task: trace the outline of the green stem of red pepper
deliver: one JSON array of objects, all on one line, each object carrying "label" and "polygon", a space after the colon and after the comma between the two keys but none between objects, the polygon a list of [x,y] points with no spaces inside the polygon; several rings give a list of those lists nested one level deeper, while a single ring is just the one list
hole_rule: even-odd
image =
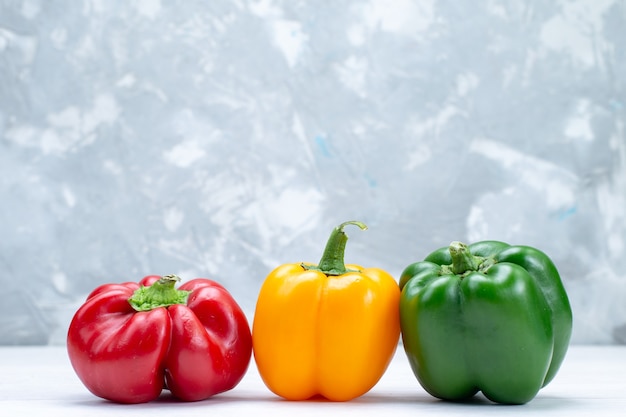
[{"label": "green stem of red pepper", "polygon": [[148,287],[143,286],[136,290],[128,300],[132,307],[137,311],[149,311],[159,307],[165,307],[176,304],[186,304],[190,291],[177,290],[174,285],[181,280],[177,275],[166,275]]},{"label": "green stem of red pepper", "polygon": [[350,272],[358,272],[347,269],[344,262],[345,248],[348,238],[343,229],[347,225],[356,225],[362,230],[366,230],[367,226],[363,223],[358,221],[347,221],[336,227],[332,231],[327,243],[321,259],[317,266],[306,265],[302,265],[304,269],[321,271],[328,276],[338,276]]}]

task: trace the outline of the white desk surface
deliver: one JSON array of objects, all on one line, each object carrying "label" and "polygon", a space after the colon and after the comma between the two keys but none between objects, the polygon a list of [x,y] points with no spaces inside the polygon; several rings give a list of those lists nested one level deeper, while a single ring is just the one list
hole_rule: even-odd
[{"label": "white desk surface", "polygon": [[344,403],[317,401],[291,402],[282,400],[271,393],[261,381],[253,361],[246,375],[239,385],[232,390],[204,401],[189,403],[175,401],[166,394],[150,404],[124,405],[108,402],[91,395],[77,378],[70,364],[64,347],[0,347],[0,416],[26,415],[55,417],[90,416],[169,416],[174,417],[197,416],[318,416],[322,413],[327,416],[410,416],[414,417],[433,416],[498,416],[519,415],[556,416],[626,416],[626,346],[571,346],[558,375],[534,400],[522,406],[506,406],[493,404],[479,396],[470,402],[461,404],[442,402],[431,397],[421,388],[414,377],[401,346],[384,376],[370,392],[360,398]]}]

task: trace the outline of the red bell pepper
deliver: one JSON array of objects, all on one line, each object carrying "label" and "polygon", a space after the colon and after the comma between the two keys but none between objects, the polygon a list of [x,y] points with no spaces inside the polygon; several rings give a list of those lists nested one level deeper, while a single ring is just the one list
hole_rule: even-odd
[{"label": "red bell pepper", "polygon": [[197,401],[231,389],[237,385],[247,370],[251,358],[252,346],[250,328],[244,313],[224,287],[213,281],[201,278],[195,279],[175,288],[178,277],[171,276],[147,276],[138,283],[106,284],[95,289],[74,315],[68,330],[67,347],[70,361],[79,378],[90,391],[97,396],[120,403],[141,403],[156,399],[167,388],[176,398],[185,401]]}]

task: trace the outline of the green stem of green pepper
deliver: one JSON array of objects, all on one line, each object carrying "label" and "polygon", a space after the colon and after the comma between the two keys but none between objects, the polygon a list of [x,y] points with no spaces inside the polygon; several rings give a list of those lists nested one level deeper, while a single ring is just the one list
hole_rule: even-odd
[{"label": "green stem of green pepper", "polygon": [[358,221],[347,221],[334,228],[329,238],[318,266],[306,265],[302,265],[304,269],[321,271],[328,276],[338,276],[350,272],[357,272],[352,270],[347,269],[344,262],[345,248],[348,238],[343,229],[347,225],[356,225],[362,230],[366,230],[367,226],[363,223]]},{"label": "green stem of green pepper", "polygon": [[143,286],[136,290],[128,300],[132,307],[137,311],[148,311],[160,307],[165,307],[176,304],[186,304],[190,291],[177,290],[174,285],[181,280],[177,275],[166,275],[148,287]]},{"label": "green stem of green pepper", "polygon": [[483,259],[471,254],[467,245],[461,242],[456,241],[449,244],[449,250],[452,260],[451,270],[453,274],[461,275],[469,271],[478,271]]}]

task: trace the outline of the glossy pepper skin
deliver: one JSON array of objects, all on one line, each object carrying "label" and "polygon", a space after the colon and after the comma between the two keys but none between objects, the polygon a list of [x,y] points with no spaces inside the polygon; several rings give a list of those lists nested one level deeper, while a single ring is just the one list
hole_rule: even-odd
[{"label": "glossy pepper skin", "polygon": [[402,274],[400,284],[402,290],[400,308],[402,335],[405,351],[414,372],[421,385],[433,396],[446,400],[461,401],[473,396],[479,391],[494,402],[508,404],[523,404],[533,399],[540,389],[551,381],[557,372],[567,351],[572,329],[572,314],[568,298],[556,267],[544,252],[528,246],[513,246],[497,241],[483,241],[468,246],[455,241],[447,248],[442,248],[427,256],[424,261],[409,265]]},{"label": "glossy pepper skin", "polygon": [[255,360],[261,377],[271,391],[287,400],[305,400],[319,395],[331,401],[347,401],[366,393],[376,384],[386,369],[396,349],[399,339],[399,286],[385,270],[344,264],[344,251],[347,237],[342,227],[351,223],[365,229],[365,225],[359,222],[346,222],[334,229],[318,266],[296,263],[279,266],[268,275],[261,288],[256,307],[252,331]]},{"label": "glossy pepper skin", "polygon": [[251,332],[245,315],[232,297],[223,286],[211,280],[200,278],[184,283],[177,289],[173,288],[179,277],[171,276],[147,276],[138,283],[105,284],[95,289],[75,314],[68,329],[67,348],[71,363],[81,381],[95,395],[118,403],[142,403],[156,399],[166,387],[179,400],[188,401],[203,400],[215,394],[232,389],[245,374],[251,358]]}]

